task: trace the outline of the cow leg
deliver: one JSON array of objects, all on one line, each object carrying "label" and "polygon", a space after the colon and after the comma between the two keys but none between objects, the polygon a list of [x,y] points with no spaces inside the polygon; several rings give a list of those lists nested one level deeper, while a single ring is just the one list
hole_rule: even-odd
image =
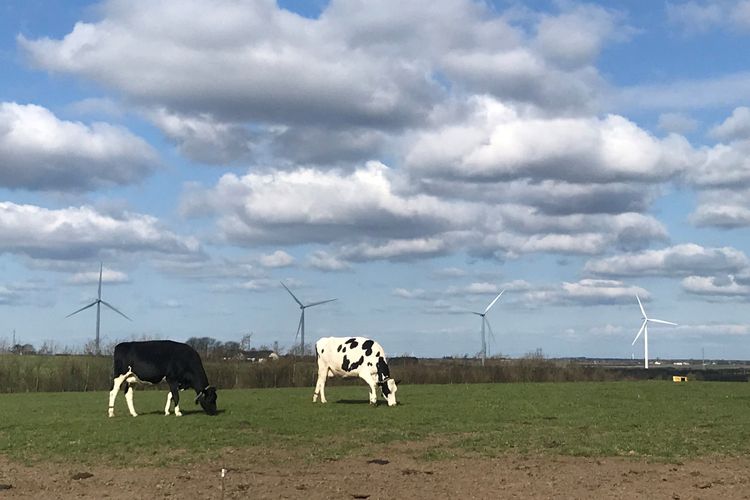
[{"label": "cow leg", "polygon": [[179,404],[180,399],[179,392],[179,386],[176,384],[170,384],[170,390],[171,398],[174,403],[174,410],[175,416],[182,416],[181,409],[180,411]]},{"label": "cow leg", "polygon": [[319,395],[321,399],[321,403],[327,403],[324,392],[327,375],[327,370],[319,370],[315,390],[313,397],[313,402],[317,401]]},{"label": "cow leg", "polygon": [[169,415],[170,413],[170,407],[172,399],[172,395],[171,391],[168,391],[166,399],[165,412],[165,416]]},{"label": "cow leg", "polygon": [[126,401],[130,412],[133,417],[137,417],[138,415],[135,410],[133,402],[133,386],[134,385],[130,384],[125,393],[125,395]]},{"label": "cow leg", "polygon": [[113,385],[109,395],[109,399],[108,416],[113,418],[114,414],[114,406],[117,394],[119,391],[122,384],[125,380],[128,374],[124,374],[113,378]]},{"label": "cow leg", "polygon": [[370,389],[369,400],[370,404],[377,405],[377,395],[376,391],[377,387],[376,381],[372,374],[368,372],[361,371],[360,376],[368,385]]}]

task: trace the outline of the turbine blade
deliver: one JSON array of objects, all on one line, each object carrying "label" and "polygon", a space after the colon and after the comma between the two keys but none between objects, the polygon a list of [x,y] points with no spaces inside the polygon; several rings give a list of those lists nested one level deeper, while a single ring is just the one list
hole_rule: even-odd
[{"label": "turbine blade", "polygon": [[657,323],[675,326],[678,326],[678,324],[673,322],[666,321],[657,319],[653,319],[649,318],[648,321]]},{"label": "turbine blade", "polygon": [[631,345],[634,345],[640,336],[644,329],[646,325],[648,320],[644,319],[644,320],[641,327]]},{"label": "turbine blade", "polygon": [[489,322],[486,318],[484,318],[488,331],[493,342],[495,341],[495,338],[494,333]]},{"label": "turbine blade", "polygon": [[298,324],[298,326],[295,337],[295,343],[299,335],[300,331],[301,331],[303,321],[303,317],[304,311],[300,316],[300,320]]},{"label": "turbine blade", "polygon": [[66,316],[66,318],[76,314],[79,312],[80,312],[97,304],[98,300],[97,300],[88,305],[81,308],[73,312]]},{"label": "turbine blade", "polygon": [[103,300],[100,300],[101,303],[108,307],[122,316],[127,319],[131,321],[133,320],[127,316],[123,313],[110,304]]},{"label": "turbine blade", "polygon": [[104,263],[100,262],[100,270],[98,286],[98,298],[101,299],[102,278],[103,265],[103,264]]},{"label": "turbine blade", "polygon": [[641,311],[643,316],[643,318],[647,318],[647,316],[640,300],[639,296],[636,293],[636,297]]},{"label": "turbine blade", "polygon": [[471,311],[466,311],[466,313],[468,313],[480,316],[480,317],[484,317],[484,313],[475,312]]},{"label": "turbine blade", "polygon": [[486,314],[494,305],[500,297],[504,292],[506,290],[502,290],[487,307],[484,311],[484,314]]},{"label": "turbine blade", "polygon": [[300,307],[304,307],[303,305],[291,291],[283,282],[280,282],[284,288],[285,288],[295,301],[296,302],[297,302]]},{"label": "turbine blade", "polygon": [[304,306],[305,307],[312,307],[318,305],[319,305],[337,300],[337,299],[333,298],[335,299],[330,299],[322,301],[311,303]]}]

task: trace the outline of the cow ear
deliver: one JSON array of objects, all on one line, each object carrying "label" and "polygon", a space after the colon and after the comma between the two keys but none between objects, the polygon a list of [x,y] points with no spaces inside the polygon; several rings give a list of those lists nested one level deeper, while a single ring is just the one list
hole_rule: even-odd
[{"label": "cow ear", "polygon": [[401,384],[401,380],[399,379],[395,381],[396,386],[397,385],[400,385]]}]

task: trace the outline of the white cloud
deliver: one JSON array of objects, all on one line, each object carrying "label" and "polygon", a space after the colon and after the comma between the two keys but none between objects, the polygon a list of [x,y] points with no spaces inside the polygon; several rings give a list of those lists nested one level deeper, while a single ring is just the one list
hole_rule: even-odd
[{"label": "white cloud", "polygon": [[585,183],[602,183],[622,181],[655,181],[666,180],[688,164],[692,149],[685,139],[678,136],[657,139],[622,116],[610,115],[604,118],[554,118],[523,116],[513,108],[491,98],[478,98],[474,100],[474,113],[462,124],[452,124],[418,134],[406,156],[406,166],[418,176],[470,179],[483,182],[514,179],[555,180]]},{"label": "white cloud", "polygon": [[291,255],[286,252],[282,250],[278,250],[270,254],[262,255],[259,260],[262,266],[272,268],[286,267],[290,266],[294,263],[295,259]]},{"label": "white cloud", "polygon": [[[34,40],[19,36],[18,42],[35,65],[51,71],[77,74],[115,89],[142,103],[159,103],[174,112],[185,115],[209,114],[218,119],[305,123],[313,122],[393,125],[415,120],[437,88],[427,78],[423,67],[407,64],[400,58],[379,57],[366,50],[352,51],[354,41],[342,36],[340,21],[307,19],[278,7],[275,2],[192,1],[136,2],[113,0],[103,4],[101,22],[78,22],[70,33],[60,40],[45,38]],[[170,19],[169,25],[155,29],[152,19]],[[395,18],[401,9],[388,9]],[[363,9],[370,12],[374,6],[363,4]]]},{"label": "white cloud", "polygon": [[[255,150],[247,130],[270,134],[273,150],[294,160],[319,164],[344,158],[366,160],[381,148],[387,131],[423,126],[436,105],[470,93],[490,94],[503,101],[574,113],[595,109],[604,82],[594,65],[605,44],[627,39],[634,30],[622,23],[623,15],[600,6],[558,3],[556,13],[531,14],[521,19],[474,0],[414,0],[407,5],[399,1],[332,1],[325,6],[318,19],[303,18],[271,1],[237,2],[229,0],[169,0],[160,2],[109,0],[98,9],[99,20],[78,23],[62,39],[17,37],[18,44],[32,64],[48,71],[82,76],[120,94],[130,103],[159,110],[154,120],[186,156],[208,163],[245,160]],[[324,129],[338,146],[326,151],[317,146],[316,140],[325,139]],[[170,26],[155,28],[152,19],[170,19]]]},{"label": "white cloud", "polygon": [[736,27],[744,31],[750,31],[750,0],[741,0],[736,3],[731,13],[731,19]]},{"label": "white cloud", "polygon": [[658,122],[658,127],[662,130],[668,133],[673,133],[683,135],[690,133],[696,130],[698,126],[698,121],[685,113],[663,113],[659,115]]},{"label": "white cloud", "polygon": [[643,288],[626,284],[620,281],[595,279],[584,279],[577,282],[564,282],[558,287],[548,287],[529,291],[524,294],[522,300],[526,304],[536,308],[546,305],[597,305],[628,304],[634,302],[636,293],[644,301],[650,300],[650,294]]},{"label": "white cloud", "polygon": [[[184,198],[183,209],[188,215],[214,211],[220,215],[219,225],[225,238],[234,243],[253,242],[300,243],[341,241],[369,236],[389,239],[413,236],[412,240],[418,242],[417,234],[427,235],[476,220],[478,209],[467,203],[449,203],[427,195],[400,195],[390,179],[390,169],[377,162],[369,162],[367,166],[350,173],[304,169],[288,172],[250,173],[241,177],[231,174],[224,175],[214,189],[207,191],[190,193]],[[354,248],[350,251],[354,254],[370,251],[363,247],[360,251]],[[416,249],[417,243],[411,243],[411,247]]]},{"label": "white cloud", "polygon": [[710,134],[714,137],[722,141],[745,140],[750,139],[750,108],[742,106],[734,109],[731,116],[727,118],[724,122],[711,129]]},{"label": "white cloud", "polygon": [[683,3],[667,3],[667,15],[668,21],[679,29],[686,35],[695,35],[704,34],[715,29],[724,29],[728,27],[740,31],[750,31],[750,0],[705,0],[700,2],[691,0]]},{"label": "white cloud", "polygon": [[741,251],[731,247],[708,248],[695,244],[682,244],[658,250],[650,250],[638,253],[631,253],[591,260],[586,263],[584,270],[589,273],[602,276],[681,276],[713,274],[719,272],[734,273],[739,272],[747,268],[749,262],[747,256]]},{"label": "white cloud", "polygon": [[186,215],[216,214],[222,239],[235,245],[320,243],[335,246],[327,254],[345,262],[412,259],[450,254],[462,250],[503,258],[533,252],[585,254],[599,254],[610,248],[639,249],[654,241],[665,240],[667,236],[665,227],[652,217],[630,212],[618,214],[546,214],[526,205],[500,205],[486,201],[464,201],[413,192],[399,175],[381,163],[370,162],[365,166],[349,172],[335,170],[323,171],[309,168],[286,171],[251,172],[241,177],[231,174],[224,175],[215,187],[207,190],[192,189],[184,196],[182,208]]},{"label": "white cloud", "polygon": [[686,179],[695,186],[701,189],[726,187],[731,188],[745,187],[750,185],[750,141],[740,141],[727,144],[721,143],[709,148],[705,147],[695,154],[695,160],[692,166],[685,173]]},{"label": "white cloud", "polygon": [[681,285],[684,290],[689,293],[698,295],[722,297],[737,297],[750,298],[750,286],[737,283],[733,275],[725,275],[723,276],[688,276],[682,280]]},{"label": "white cloud", "polygon": [[609,40],[626,40],[633,32],[632,28],[624,26],[618,26],[620,15],[601,7],[590,4],[572,4],[570,9],[557,15],[543,15],[536,27],[536,36],[532,43],[550,62],[568,67],[579,67],[588,65],[595,61],[605,43]]},{"label": "white cloud", "polygon": [[[70,277],[69,282],[72,284],[80,285],[97,284],[99,281],[99,271],[89,271],[76,273]],[[130,282],[127,274],[120,271],[117,271],[106,267],[102,269],[102,276],[101,274],[102,283],[117,284]]]},{"label": "white cloud", "polygon": [[424,300],[428,299],[425,290],[420,288],[414,289],[397,288],[392,291],[392,295],[400,298],[409,299],[415,299]]},{"label": "white cloud", "polygon": [[723,23],[725,14],[722,5],[718,2],[712,1],[704,2],[689,1],[682,3],[667,3],[667,20],[687,34],[697,34],[704,33],[713,29]]},{"label": "white cloud", "polygon": [[72,191],[92,190],[96,188],[135,183],[145,178],[156,169],[157,156],[154,150],[143,140],[123,128],[104,123],[86,124],[61,120],[44,107],[6,102],[0,104],[0,163],[3,167],[0,171],[0,186],[14,189]]},{"label": "white cloud", "polygon": [[750,72],[742,71],[713,77],[674,81],[666,83],[650,84],[641,84],[614,90],[608,98],[607,108],[623,111],[627,110],[669,110],[673,112],[677,110],[693,110],[744,105],[750,100]]},{"label": "white cloud", "polygon": [[4,236],[0,241],[0,251],[25,255],[35,258],[44,258],[66,260],[99,257],[105,252],[144,252],[173,255],[194,255],[202,251],[196,239],[181,237],[163,228],[154,216],[126,212],[120,218],[104,215],[87,206],[75,207],[53,210],[31,205],[20,205],[9,202],[0,202],[0,233]]},{"label": "white cloud", "polygon": [[195,161],[210,164],[224,164],[244,161],[248,162],[252,157],[255,139],[247,128],[241,125],[219,122],[209,115],[205,114],[186,116],[171,113],[164,108],[146,113],[152,122],[159,127],[166,136],[176,144],[183,155]]},{"label": "white cloud", "polygon": [[319,270],[329,272],[336,272],[347,271],[351,269],[351,264],[336,256],[330,254],[324,251],[316,251],[310,256],[308,261],[310,266]]},{"label": "white cloud", "polygon": [[745,227],[750,226],[750,209],[746,206],[729,203],[720,203],[701,203],[690,216],[690,221],[697,226],[710,226],[719,227],[727,229]]}]

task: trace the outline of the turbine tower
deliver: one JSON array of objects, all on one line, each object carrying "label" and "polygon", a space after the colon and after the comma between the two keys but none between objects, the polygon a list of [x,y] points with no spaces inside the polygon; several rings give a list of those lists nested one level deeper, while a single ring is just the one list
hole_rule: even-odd
[{"label": "turbine tower", "polygon": [[102,280],[102,274],[103,266],[100,261],[100,269],[98,285],[98,296],[96,300],[89,304],[73,312],[66,316],[67,318],[93,306],[96,305],[96,326],[95,349],[97,355],[101,354],[100,347],[100,306],[102,304],[129,320],[132,321],[130,318],[118,310],[113,306],[101,298]]},{"label": "turbine tower", "polygon": [[487,346],[485,330],[485,324],[490,333],[494,337],[493,333],[488,320],[487,321],[486,315],[498,300],[505,290],[502,290],[492,301],[485,309],[484,312],[471,312],[471,313],[479,316],[482,318],[481,335],[482,347],[481,354],[481,358],[482,366],[486,365],[485,364],[487,353]]},{"label": "turbine tower", "polygon": [[636,297],[642,314],[643,322],[641,327],[631,345],[635,345],[642,332],[644,335],[644,365],[645,369],[649,369],[648,360],[649,362],[648,339],[648,323],[650,322],[675,326],[678,324],[672,322],[650,318],[647,315],[637,294]]},{"label": "turbine tower", "polygon": [[282,281],[282,285],[287,291],[299,306],[301,311],[300,319],[295,339],[300,335],[301,356],[305,354],[305,308],[312,307],[337,300],[336,298],[307,304],[303,304]]}]

